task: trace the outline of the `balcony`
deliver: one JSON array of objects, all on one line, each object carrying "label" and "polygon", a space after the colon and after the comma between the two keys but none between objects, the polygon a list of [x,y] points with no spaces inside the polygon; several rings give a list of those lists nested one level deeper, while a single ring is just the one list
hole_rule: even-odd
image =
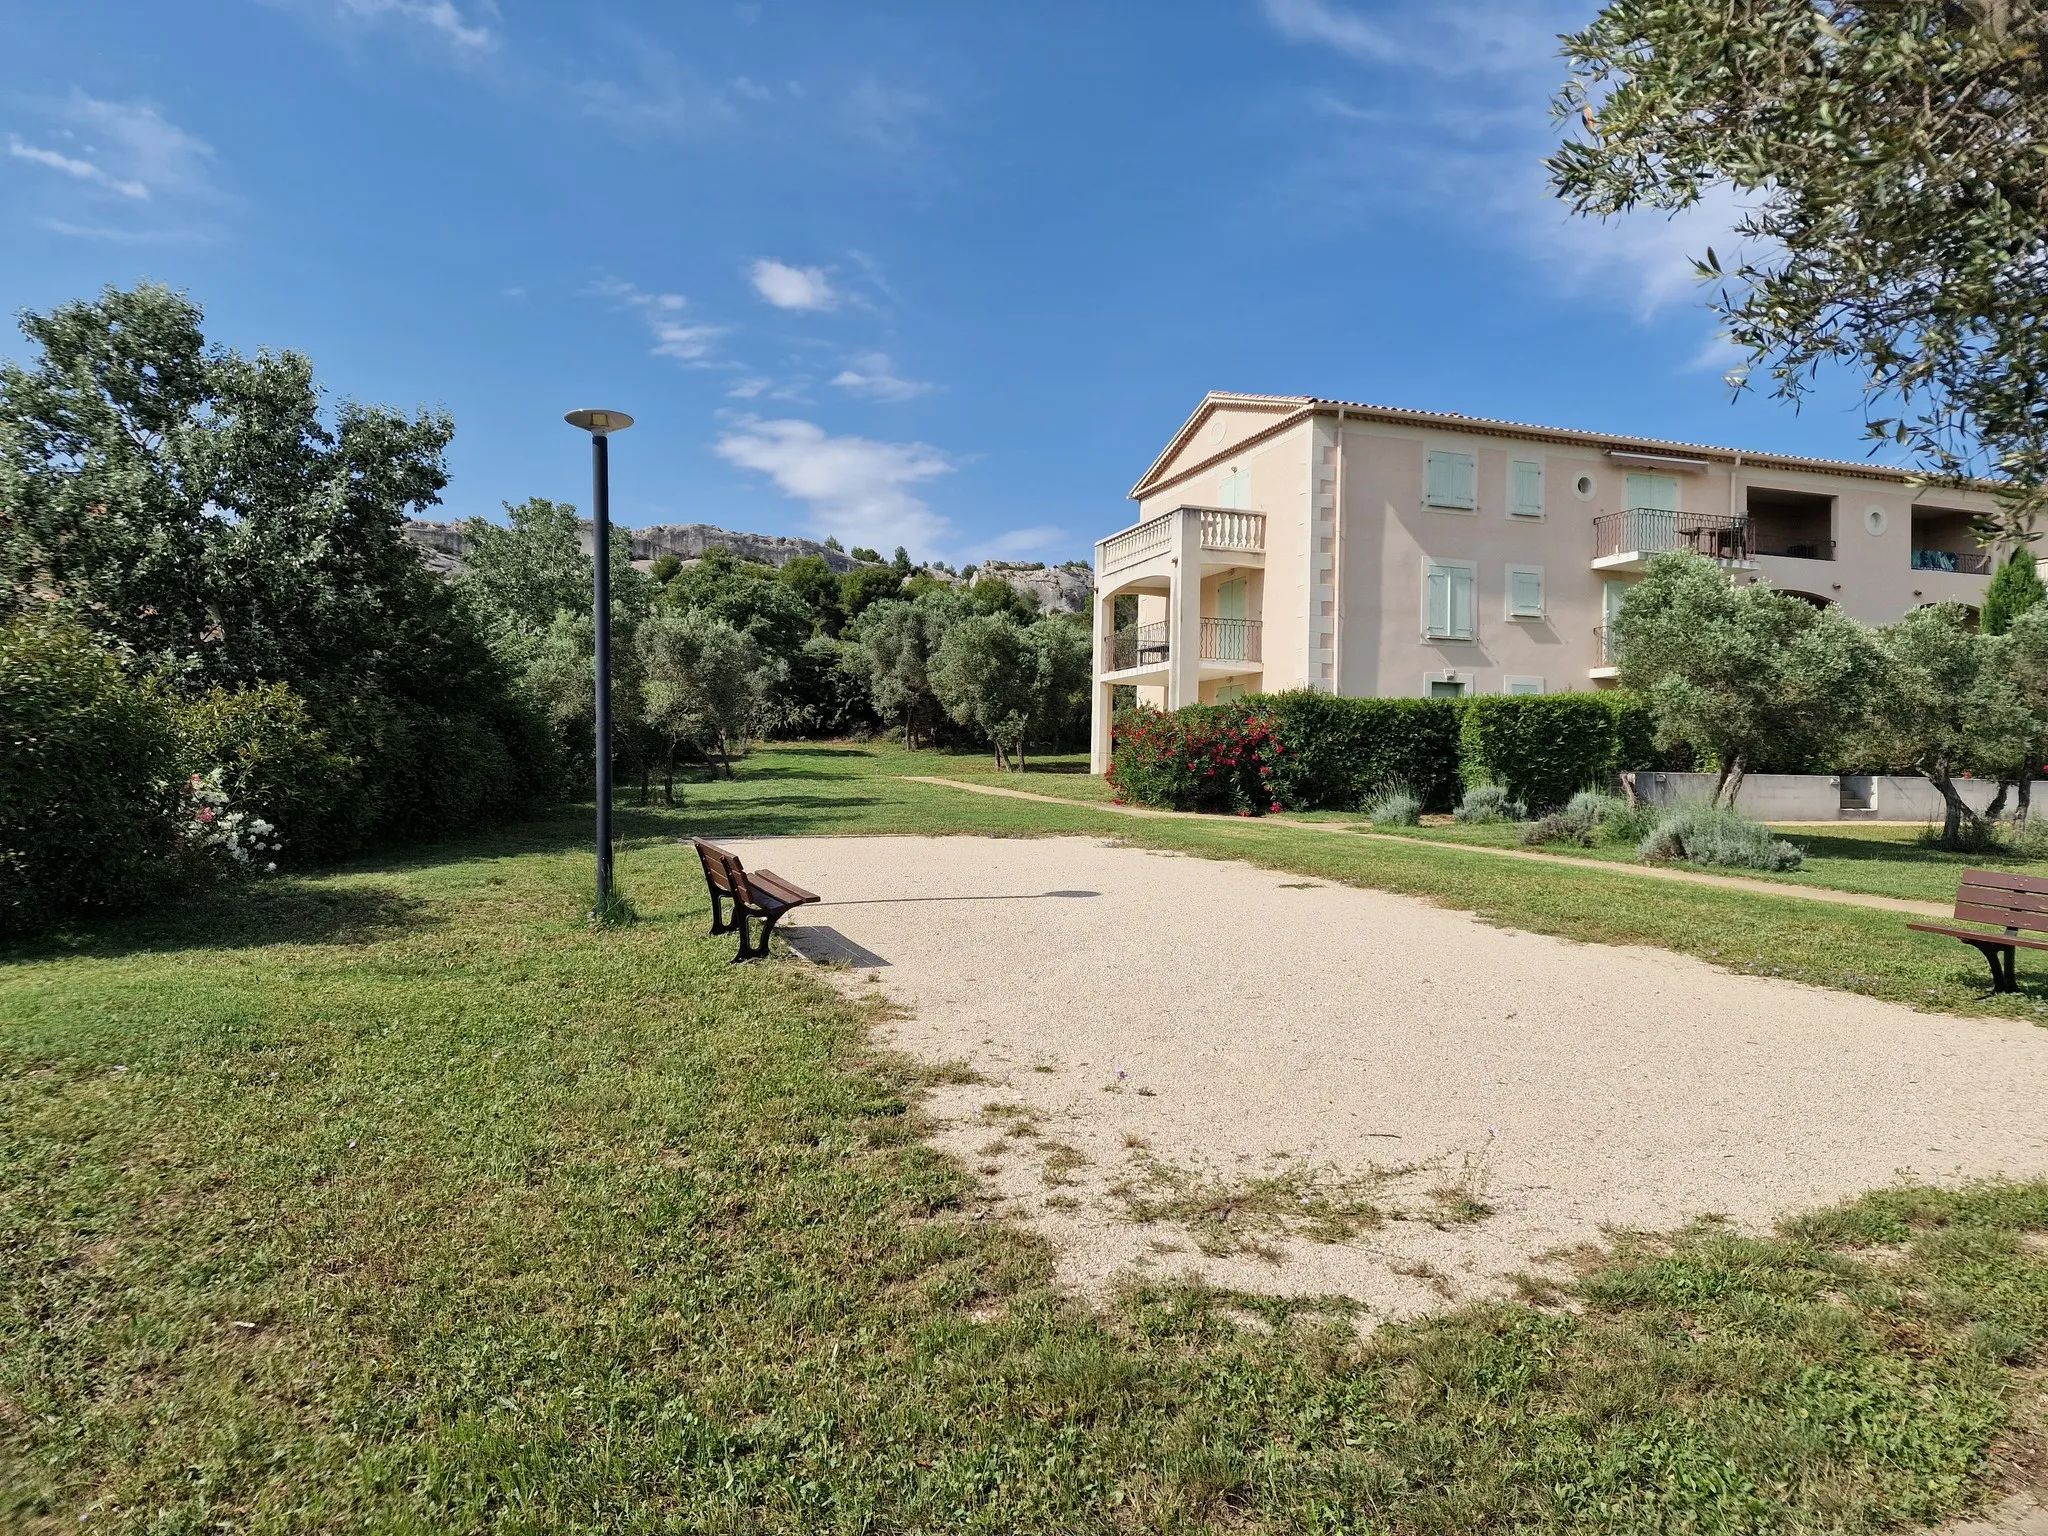
[{"label": "balcony", "polygon": [[1995,570],[1991,552],[1979,549],[1967,551],[1915,548],[1911,553],[1911,566],[1913,570],[1936,571],[1975,575],[1989,575]]},{"label": "balcony", "polygon": [[1595,569],[1617,571],[1642,571],[1654,555],[1677,551],[1695,552],[1730,568],[1752,565],[1749,522],[1746,518],[1655,509],[1632,509],[1594,518],[1595,550],[1592,565]]},{"label": "balcony", "polygon": [[1097,543],[1097,573],[1099,578],[1171,554],[1176,538],[1176,519],[1186,515],[1198,519],[1197,542],[1202,552],[1234,557],[1211,564],[1262,564],[1266,533],[1266,516],[1261,513],[1228,509],[1183,507],[1147,520]]},{"label": "balcony", "polygon": [[1589,679],[1597,681],[1613,680],[1619,676],[1618,654],[1613,640],[1611,627],[1603,625],[1595,628],[1594,632],[1600,659],[1589,671]]},{"label": "balcony", "polygon": [[1831,561],[1836,558],[1836,546],[1833,540],[1808,540],[1774,541],[1758,534],[1751,552],[1755,556]]},{"label": "balcony", "polygon": [[[1262,666],[1262,621],[1202,617],[1200,621],[1198,660],[1215,664],[1204,669],[1217,673]],[[1171,657],[1170,625],[1160,622],[1126,627],[1103,639],[1101,673],[1163,670]]]}]

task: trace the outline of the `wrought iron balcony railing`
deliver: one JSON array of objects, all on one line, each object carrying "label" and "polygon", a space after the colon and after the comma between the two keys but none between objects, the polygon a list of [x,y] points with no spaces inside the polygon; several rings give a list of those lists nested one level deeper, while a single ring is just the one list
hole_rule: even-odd
[{"label": "wrought iron balcony railing", "polygon": [[1261,663],[1261,622],[1253,620],[1206,618],[1201,619],[1200,659],[1230,662]]},{"label": "wrought iron balcony railing", "polygon": [[1595,560],[1633,554],[1647,555],[1688,550],[1724,562],[1744,562],[1751,556],[1750,525],[1746,518],[1653,509],[1631,509],[1594,518]]},{"label": "wrought iron balcony railing", "polygon": [[1165,663],[1170,655],[1169,627],[1164,621],[1126,627],[1104,637],[1102,643],[1102,671],[1106,673]]}]

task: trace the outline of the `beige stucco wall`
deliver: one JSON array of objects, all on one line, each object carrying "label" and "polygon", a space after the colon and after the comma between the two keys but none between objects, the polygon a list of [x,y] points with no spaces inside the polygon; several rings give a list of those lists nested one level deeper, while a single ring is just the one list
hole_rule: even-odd
[{"label": "beige stucco wall", "polygon": [[[1744,514],[1752,488],[1829,497],[1833,560],[1764,555],[1735,576],[1830,601],[1866,624],[1887,624],[1923,602],[1980,603],[1986,576],[1912,569],[1914,503],[1981,515],[1994,509],[1988,494],[1921,493],[1886,475],[1708,459],[1703,473],[1616,461],[1604,442],[1559,442],[1542,433],[1337,415],[1326,408],[1273,431],[1292,409],[1224,400],[1151,478],[1134,524],[1185,507],[1236,507],[1265,514],[1265,558],[1236,572],[1203,559],[1200,612],[1216,615],[1215,587],[1238,573],[1248,579],[1247,616],[1261,621],[1262,665],[1227,679],[1208,670],[1199,687],[1205,701],[1230,680],[1265,692],[1312,685],[1354,695],[1417,696],[1450,674],[1475,694],[1505,692],[1510,680],[1539,680],[1545,693],[1604,686],[1598,631],[1606,621],[1606,588],[1636,577],[1595,568],[1595,518],[1628,509],[1627,478],[1631,472],[1672,474],[1682,511]],[[1470,641],[1429,640],[1423,633],[1427,559],[1471,562],[1476,574],[1477,637]],[[1426,456],[1435,449],[1470,453],[1476,464],[1478,507],[1468,512],[1425,505]],[[1518,458],[1543,465],[1544,507],[1540,520],[1508,516],[1509,463]],[[1509,567],[1526,565],[1542,571],[1545,613],[1538,619],[1507,616]],[[1149,591],[1139,596],[1139,623],[1166,622],[1169,599]],[[1920,540],[1922,547],[1971,548],[1967,536]],[[1166,690],[1147,686],[1139,699],[1163,705]],[[1146,579],[1157,585],[1169,578],[1162,565]]]}]

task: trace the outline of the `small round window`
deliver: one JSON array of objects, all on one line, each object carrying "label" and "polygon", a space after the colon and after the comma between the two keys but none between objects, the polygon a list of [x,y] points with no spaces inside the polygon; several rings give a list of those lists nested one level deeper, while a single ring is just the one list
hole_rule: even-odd
[{"label": "small round window", "polygon": [[1580,500],[1591,500],[1597,488],[1595,478],[1590,474],[1580,474],[1574,482],[1574,493]]},{"label": "small round window", "polygon": [[1885,533],[1888,519],[1886,509],[1874,505],[1867,508],[1863,515],[1864,526],[1870,535],[1880,536]]}]

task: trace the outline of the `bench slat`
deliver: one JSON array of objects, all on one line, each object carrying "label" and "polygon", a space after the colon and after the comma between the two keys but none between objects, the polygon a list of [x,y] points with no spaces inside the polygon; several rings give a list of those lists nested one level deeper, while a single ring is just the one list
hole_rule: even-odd
[{"label": "bench slat", "polygon": [[2002,933],[1990,933],[1940,925],[1912,923],[1907,925],[1910,930],[1957,938],[1967,941],[1981,941],[1997,945],[2036,950],[2048,950],[2048,942],[2039,941]]},{"label": "bench slat", "polygon": [[1966,873],[1960,884],[1959,893],[1965,893],[1980,903],[2008,907],[2018,910],[2038,912],[2048,911],[2048,894],[2014,890],[2009,887],[1983,882]]},{"label": "bench slat", "polygon": [[822,899],[815,894],[786,880],[770,871],[754,871],[748,877],[750,883],[755,889],[764,891],[775,896],[787,905],[798,905],[818,902]]},{"label": "bench slat", "polygon": [[1971,869],[1965,871],[1961,879],[1967,884],[1986,886],[2008,891],[2048,896],[2048,878],[1987,869]]},{"label": "bench slat", "polygon": [[2048,931],[2048,915],[2000,906],[1989,906],[1959,897],[1952,914],[1959,920],[1975,921],[2036,931]]}]

